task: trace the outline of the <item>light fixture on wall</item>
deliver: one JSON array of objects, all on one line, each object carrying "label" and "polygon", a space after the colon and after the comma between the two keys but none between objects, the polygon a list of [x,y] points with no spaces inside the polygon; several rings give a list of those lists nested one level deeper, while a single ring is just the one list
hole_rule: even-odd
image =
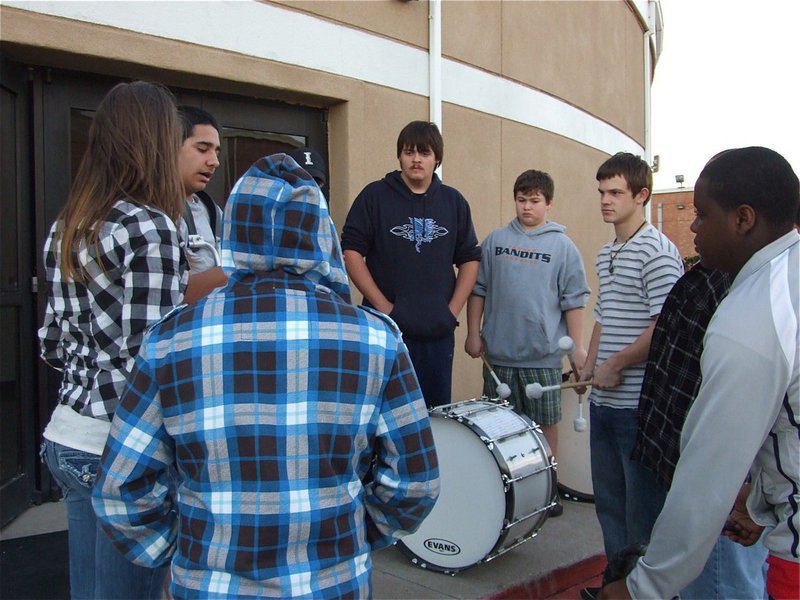
[{"label": "light fixture on wall", "polygon": [[684,180],[684,176],[683,174],[679,174],[675,176],[675,180],[679,185],[679,187],[683,187]]}]

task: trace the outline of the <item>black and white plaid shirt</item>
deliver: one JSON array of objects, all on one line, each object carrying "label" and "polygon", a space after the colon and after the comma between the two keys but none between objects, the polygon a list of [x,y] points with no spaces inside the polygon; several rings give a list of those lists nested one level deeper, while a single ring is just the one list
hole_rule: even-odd
[{"label": "black and white plaid shirt", "polygon": [[77,260],[86,273],[86,284],[63,278],[60,267],[61,253],[60,237],[56,235],[56,222],[51,228],[44,250],[48,300],[43,324],[39,331],[42,358],[51,366],[63,373],[58,403],[69,405],[82,415],[110,421],[113,415],[147,327],[162,317],[181,301],[188,277],[185,260],[180,249],[178,232],[173,222],[161,211],[120,200],[115,203],[106,220],[98,225],[101,229],[97,248],[81,244]]},{"label": "black and white plaid shirt", "polygon": [[706,328],[718,305],[727,294],[731,284],[731,276],[696,265],[676,282],[664,303],[653,334],[639,404],[639,430],[632,458],[656,472],[660,481],[669,487],[679,458],[681,433],[688,411],[696,396],[702,380],[700,361]]}]

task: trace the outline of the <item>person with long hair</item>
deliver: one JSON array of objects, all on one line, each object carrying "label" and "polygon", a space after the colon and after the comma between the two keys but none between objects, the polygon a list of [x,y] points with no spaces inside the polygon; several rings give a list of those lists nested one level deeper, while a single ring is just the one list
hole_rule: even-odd
[{"label": "person with long hair", "polygon": [[43,433],[42,458],[63,491],[68,517],[71,598],[158,598],[166,570],[140,568],[123,557],[97,525],[91,502],[91,491],[113,416],[146,329],[182,301],[188,276],[176,226],[182,212],[183,192],[178,169],[178,153],[181,142],[181,127],[173,95],[161,85],[141,81],[117,84],[100,103],[90,128],[88,144],[64,207],[51,228],[44,250],[47,285],[47,308],[40,332],[42,358],[62,374],[57,404]]}]

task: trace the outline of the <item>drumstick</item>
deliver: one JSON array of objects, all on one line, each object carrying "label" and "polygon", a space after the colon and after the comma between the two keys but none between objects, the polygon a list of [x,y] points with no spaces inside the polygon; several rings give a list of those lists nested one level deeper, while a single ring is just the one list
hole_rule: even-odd
[{"label": "drumstick", "polygon": [[574,358],[575,345],[573,339],[568,336],[564,336],[559,339],[558,344],[560,351],[567,357],[575,379],[577,381],[579,377],[579,373]]},{"label": "drumstick", "polygon": [[505,383],[501,383],[495,372],[483,353],[481,353],[481,357],[483,361],[490,373],[492,377],[497,385],[496,392],[499,398],[503,399],[507,399],[511,395],[511,391],[509,386]]},{"label": "drumstick", "polygon": [[[575,381],[577,382],[580,375],[574,360],[574,354],[575,344],[571,337],[567,336],[563,336],[558,342],[559,348],[567,357],[571,367]],[[582,394],[578,394],[578,414],[573,423],[573,427],[576,432],[581,432],[586,430],[587,422],[583,415]]]},{"label": "drumstick", "polygon": [[526,385],[526,396],[530,399],[540,399],[546,391],[547,392],[557,390],[589,386],[593,383],[590,381],[585,381],[565,382],[557,385],[543,386],[539,382]]}]

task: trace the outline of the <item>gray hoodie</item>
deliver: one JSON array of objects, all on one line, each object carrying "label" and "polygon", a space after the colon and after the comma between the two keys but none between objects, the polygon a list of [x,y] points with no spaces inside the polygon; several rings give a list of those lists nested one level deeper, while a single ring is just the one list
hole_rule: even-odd
[{"label": "gray hoodie", "polygon": [[558,340],[568,332],[563,312],[572,309],[585,307],[590,293],[581,256],[575,245],[566,235],[564,226],[550,222],[531,230],[525,230],[515,217],[507,226],[493,231],[482,244],[482,254],[477,281],[472,294],[485,297],[482,334],[486,355],[490,363],[497,366],[535,368],[562,368],[562,355],[558,347]]}]

